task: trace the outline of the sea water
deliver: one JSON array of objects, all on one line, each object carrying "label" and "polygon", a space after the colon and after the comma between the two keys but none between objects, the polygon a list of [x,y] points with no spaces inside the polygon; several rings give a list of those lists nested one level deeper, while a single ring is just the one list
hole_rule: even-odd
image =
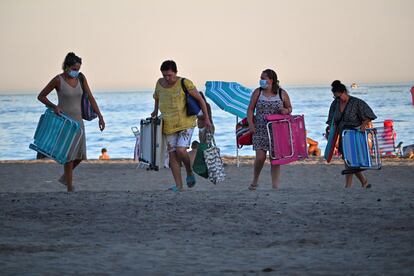
[{"label": "sea water", "polygon": [[[89,122],[85,121],[88,159],[97,159],[102,148],[106,147],[111,158],[133,158],[134,153],[135,139],[131,127],[139,127],[140,119],[149,117],[153,109],[154,103],[151,91],[128,92],[118,91],[111,92],[96,92],[94,95],[100,107],[106,123],[106,128],[102,133],[98,127],[98,119]],[[0,97],[0,160],[24,160],[35,159],[36,153],[28,147],[33,140],[33,136],[40,116],[45,110],[44,105],[38,101],[36,93],[22,94],[2,93]],[[358,89],[350,89],[350,94],[366,101],[371,107],[378,118],[374,122],[374,126],[381,126],[383,123],[375,123],[390,119],[394,120],[394,127],[397,133],[397,142],[403,141],[405,145],[414,144],[414,107],[411,102],[410,85],[406,84],[361,85]],[[283,87],[288,91],[293,107],[293,114],[304,114],[306,127],[309,137],[319,142],[322,151],[327,143],[323,135],[325,130],[328,111],[333,98],[329,86],[290,87]],[[236,148],[235,131],[236,117],[220,109],[211,100],[207,99],[211,103],[213,118],[216,129],[215,140],[223,155],[236,155]],[[254,155],[251,146],[246,146],[239,150],[239,155]],[[52,92],[49,97],[52,102],[57,103],[56,93]],[[193,140],[198,138],[197,128],[193,135]]]}]

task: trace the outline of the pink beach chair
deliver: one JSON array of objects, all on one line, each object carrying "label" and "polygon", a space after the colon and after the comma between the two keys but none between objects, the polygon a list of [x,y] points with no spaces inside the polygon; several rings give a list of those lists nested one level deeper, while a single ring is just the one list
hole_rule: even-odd
[{"label": "pink beach chair", "polygon": [[303,115],[284,115],[277,114],[273,115],[266,116],[267,122],[268,120],[267,127],[270,144],[270,153],[271,163],[274,165],[278,165],[287,164],[299,160],[307,158],[307,148],[305,128],[304,117]]}]

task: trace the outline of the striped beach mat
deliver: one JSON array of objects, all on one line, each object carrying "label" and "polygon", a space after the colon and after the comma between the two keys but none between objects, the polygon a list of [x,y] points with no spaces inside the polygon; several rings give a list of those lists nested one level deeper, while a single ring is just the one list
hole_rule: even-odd
[{"label": "striped beach mat", "polygon": [[83,131],[78,122],[68,116],[63,114],[59,115],[55,114],[51,109],[47,109],[41,116],[35,132],[33,143],[29,145],[29,148],[45,155],[61,164],[64,164],[72,160],[77,151],[78,147],[80,146],[80,142],[83,135]]}]

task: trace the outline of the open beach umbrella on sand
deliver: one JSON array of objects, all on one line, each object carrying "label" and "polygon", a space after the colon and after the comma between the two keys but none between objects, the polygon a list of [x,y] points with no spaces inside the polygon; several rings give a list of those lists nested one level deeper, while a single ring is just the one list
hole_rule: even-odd
[{"label": "open beach umbrella on sand", "polygon": [[[236,116],[236,124],[238,121],[238,117],[242,118],[247,117],[247,109],[251,98],[252,90],[245,87],[236,82],[209,81],[207,81],[205,85],[206,87],[206,96],[211,99],[214,103],[222,109]],[[238,148],[236,145],[237,166],[239,166],[239,161]]]}]

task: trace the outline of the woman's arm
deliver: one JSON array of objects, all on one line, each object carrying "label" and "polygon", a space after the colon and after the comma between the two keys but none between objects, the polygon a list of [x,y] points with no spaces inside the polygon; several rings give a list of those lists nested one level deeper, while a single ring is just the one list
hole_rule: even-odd
[{"label": "woman's arm", "polygon": [[88,82],[84,74],[82,74],[83,88],[88,95],[88,98],[90,102],[93,109],[98,116],[99,120],[99,127],[101,131],[104,130],[105,126],[105,124],[104,120],[97,103],[92,93],[88,84]]},{"label": "woman's arm", "polygon": [[260,89],[257,88],[252,94],[251,97],[249,105],[247,111],[247,119],[249,126],[250,132],[253,133],[255,132],[254,119],[253,120],[254,114],[254,112],[256,107],[257,101],[260,95]]},{"label": "woman's arm", "polygon": [[60,114],[62,111],[58,106],[49,101],[49,100],[47,97],[53,90],[58,88],[60,83],[58,76],[57,76],[51,80],[41,91],[38,96],[37,99],[48,107],[53,109],[54,110],[56,114]]},{"label": "woman's arm", "polygon": [[282,90],[282,98],[284,107],[281,110],[281,114],[291,114],[292,110],[292,107],[288,93],[286,91]]},{"label": "woman's arm", "polygon": [[157,117],[159,108],[159,100],[158,98],[154,98],[154,109],[152,113],[151,112],[151,117],[153,118]]}]

